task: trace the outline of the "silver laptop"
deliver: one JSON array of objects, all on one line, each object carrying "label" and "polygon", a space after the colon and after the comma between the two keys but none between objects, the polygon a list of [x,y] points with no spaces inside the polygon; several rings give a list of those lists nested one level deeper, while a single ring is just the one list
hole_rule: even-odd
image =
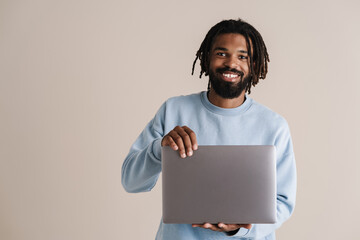
[{"label": "silver laptop", "polygon": [[230,224],[276,223],[276,169],[275,146],[254,145],[248,146],[200,146],[191,157],[181,158],[178,152],[173,150],[169,147],[162,147],[162,173],[163,223],[171,223],[197,224],[206,222],[213,223],[223,222]]}]

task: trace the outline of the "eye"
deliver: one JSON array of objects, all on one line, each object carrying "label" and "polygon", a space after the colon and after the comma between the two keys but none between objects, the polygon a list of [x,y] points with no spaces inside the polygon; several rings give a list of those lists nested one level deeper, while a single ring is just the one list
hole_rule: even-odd
[{"label": "eye", "polygon": [[216,55],[219,56],[225,57],[227,55],[223,52],[217,52]]},{"label": "eye", "polygon": [[241,55],[240,54],[239,59],[243,60],[244,59],[248,59],[248,56]]}]

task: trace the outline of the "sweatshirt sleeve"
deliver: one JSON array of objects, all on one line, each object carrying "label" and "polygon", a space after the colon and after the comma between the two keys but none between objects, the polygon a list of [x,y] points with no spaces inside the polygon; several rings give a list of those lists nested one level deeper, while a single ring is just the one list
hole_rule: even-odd
[{"label": "sweatshirt sleeve", "polygon": [[163,104],[153,119],[150,121],[131,147],[129,152],[122,165],[122,176],[121,180],[124,188],[127,192],[133,193],[150,191],[156,183],[161,171],[161,141],[164,135],[163,130],[164,115],[165,109],[165,104]]},{"label": "sweatshirt sleeve", "polygon": [[275,143],[277,151],[277,164],[276,168],[277,176],[277,222],[274,224],[253,224],[252,228],[249,230],[242,228],[233,236],[234,238],[247,239],[261,239],[271,234],[285,222],[290,217],[294,210],[296,195],[296,187],[297,181],[295,160],[290,132],[286,121],[279,130]]}]

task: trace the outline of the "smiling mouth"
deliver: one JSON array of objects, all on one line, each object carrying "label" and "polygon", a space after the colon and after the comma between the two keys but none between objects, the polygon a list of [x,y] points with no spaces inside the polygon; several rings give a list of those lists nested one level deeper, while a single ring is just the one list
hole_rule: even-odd
[{"label": "smiling mouth", "polygon": [[232,73],[222,73],[223,79],[228,82],[235,82],[240,76],[240,75]]}]

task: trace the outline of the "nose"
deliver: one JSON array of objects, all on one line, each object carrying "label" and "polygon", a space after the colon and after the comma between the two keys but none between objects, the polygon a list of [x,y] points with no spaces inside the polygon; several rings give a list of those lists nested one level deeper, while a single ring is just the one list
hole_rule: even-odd
[{"label": "nose", "polygon": [[229,56],[224,63],[225,66],[231,68],[238,69],[239,67],[239,63],[238,63],[239,61],[237,57],[235,56]]}]

